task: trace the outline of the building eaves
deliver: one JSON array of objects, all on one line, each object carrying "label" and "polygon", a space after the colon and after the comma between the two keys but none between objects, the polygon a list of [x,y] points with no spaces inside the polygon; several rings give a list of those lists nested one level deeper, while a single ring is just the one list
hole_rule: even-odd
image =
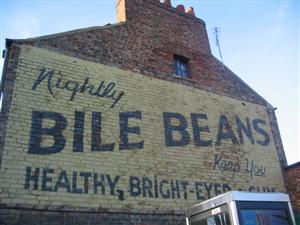
[{"label": "building eaves", "polygon": [[6,45],[14,43],[20,44],[24,43],[31,42],[39,41],[45,39],[60,37],[70,35],[84,32],[100,30],[109,29],[115,27],[122,26],[127,23],[125,22],[119,22],[121,23],[111,24],[107,24],[103,26],[94,26],[85,28],[77,29],[69,31],[63,32],[47,35],[40,36],[31,38],[21,39],[6,39]]},{"label": "building eaves", "polygon": [[210,55],[218,62],[218,64],[222,66],[224,71],[226,71],[230,72],[231,77],[232,76],[239,82],[249,89],[255,96],[256,97],[264,103],[269,109],[273,109],[273,106],[259,94],[251,87],[230,69],[216,57],[214,55]]}]

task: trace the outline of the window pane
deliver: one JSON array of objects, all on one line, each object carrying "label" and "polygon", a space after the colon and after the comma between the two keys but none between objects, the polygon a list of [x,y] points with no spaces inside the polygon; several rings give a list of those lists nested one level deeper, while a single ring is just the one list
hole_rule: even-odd
[{"label": "window pane", "polygon": [[207,218],[195,221],[192,222],[191,225],[231,225],[229,214],[226,212],[213,216],[207,217]]},{"label": "window pane", "polygon": [[188,60],[178,56],[177,58],[175,55],[174,60],[174,67],[175,73],[176,75],[184,78],[188,78],[188,70],[187,66]]},{"label": "window pane", "polygon": [[285,210],[279,210],[275,209],[277,210],[241,210],[242,221],[243,225],[258,225],[256,224],[263,225],[289,225],[288,216]]}]

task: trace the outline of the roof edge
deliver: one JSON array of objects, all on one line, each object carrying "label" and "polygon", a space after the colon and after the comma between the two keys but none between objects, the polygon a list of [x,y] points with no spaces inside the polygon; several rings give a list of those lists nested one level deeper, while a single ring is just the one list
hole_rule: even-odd
[{"label": "roof edge", "polygon": [[[13,39],[10,39],[6,38],[5,47],[5,55],[2,71],[2,76],[0,80],[0,97],[1,101],[3,97],[4,84],[6,79],[6,75],[8,60],[9,55],[10,51],[10,48],[13,42]],[[0,112],[2,107],[0,104]]]},{"label": "roof edge", "polygon": [[295,163],[294,163],[285,167],[286,170],[291,169],[292,169],[299,166],[300,168],[300,161]]},{"label": "roof edge", "polygon": [[81,28],[73,30],[62,32],[46,35],[35,37],[23,39],[6,39],[7,44],[9,40],[9,44],[14,43],[25,43],[34,41],[38,41],[42,39],[48,38],[52,38],[57,37],[64,36],[66,35],[79,33],[94,30],[102,30],[111,28],[125,25],[127,23],[125,22],[121,22],[119,23],[111,24],[109,23],[103,26],[94,26],[85,28]]},{"label": "roof edge", "polygon": [[214,59],[227,70],[231,72],[234,77],[240,82],[252,91],[256,97],[260,99],[267,107],[267,108],[272,109],[273,109],[273,106],[263,97],[258,93],[250,86],[236,74],[228,67],[216,57],[212,54],[211,54]]}]

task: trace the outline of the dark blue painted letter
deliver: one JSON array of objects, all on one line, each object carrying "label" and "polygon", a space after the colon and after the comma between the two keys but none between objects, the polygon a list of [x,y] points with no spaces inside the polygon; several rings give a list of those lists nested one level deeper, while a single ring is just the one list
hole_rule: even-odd
[{"label": "dark blue painted letter", "polygon": [[[60,152],[64,148],[66,140],[62,134],[62,131],[66,128],[67,124],[66,118],[59,113],[52,112],[48,112],[32,111],[32,122],[30,138],[29,148],[28,152],[34,154],[45,155],[52,154]],[[42,135],[49,135],[53,136],[54,142],[52,146],[45,147],[41,146],[42,142]],[[43,128],[42,125],[44,119],[54,120],[56,125],[50,128]]]},{"label": "dark blue painted letter", "polygon": [[201,137],[201,132],[204,132],[209,133],[209,128],[210,127],[206,126],[199,127],[198,120],[202,119],[207,120],[207,115],[205,114],[197,113],[193,113],[191,114],[192,124],[193,130],[194,142],[196,146],[211,146],[212,144],[212,140],[202,140]]},{"label": "dark blue painted letter", "polygon": [[[187,126],[187,122],[184,116],[178,113],[164,112],[163,114],[163,118],[165,133],[165,142],[166,146],[184,146],[188,144],[190,140],[188,132],[186,130]],[[181,135],[181,139],[179,140],[174,140],[173,133],[173,131],[176,131],[180,133]],[[175,119],[179,121],[179,125],[172,125],[171,119]]]},{"label": "dark blue painted letter", "polygon": [[128,136],[129,133],[136,134],[140,135],[140,127],[137,126],[133,127],[129,127],[128,124],[128,120],[131,118],[142,120],[142,117],[141,112],[137,111],[135,112],[124,112],[120,113],[119,118],[120,116],[120,144],[119,149],[121,150],[138,149],[142,149],[144,145],[144,141],[143,140],[137,143],[129,143]]},{"label": "dark blue painted letter", "polygon": [[254,119],[252,123],[255,131],[260,134],[264,137],[264,140],[260,141],[262,140],[257,140],[256,143],[262,146],[266,146],[269,145],[270,141],[270,138],[267,132],[261,128],[260,129],[259,124],[266,125],[266,122],[264,120],[258,119]]}]

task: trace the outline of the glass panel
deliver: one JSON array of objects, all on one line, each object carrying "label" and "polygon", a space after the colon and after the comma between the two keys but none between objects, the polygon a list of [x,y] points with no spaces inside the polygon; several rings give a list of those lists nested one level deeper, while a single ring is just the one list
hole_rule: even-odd
[{"label": "glass panel", "polygon": [[288,216],[285,210],[277,210],[273,209],[275,210],[241,210],[242,221],[243,225],[290,225],[288,221]]},{"label": "glass panel", "polygon": [[188,64],[184,62],[179,60],[180,59],[176,59],[174,60],[175,62],[174,61],[175,67],[175,74],[181,77],[187,78],[188,76],[187,65]]},{"label": "glass panel", "polygon": [[230,219],[228,213],[226,212],[224,212],[213,216],[211,216],[207,218],[192,222],[191,225],[231,225]]}]

